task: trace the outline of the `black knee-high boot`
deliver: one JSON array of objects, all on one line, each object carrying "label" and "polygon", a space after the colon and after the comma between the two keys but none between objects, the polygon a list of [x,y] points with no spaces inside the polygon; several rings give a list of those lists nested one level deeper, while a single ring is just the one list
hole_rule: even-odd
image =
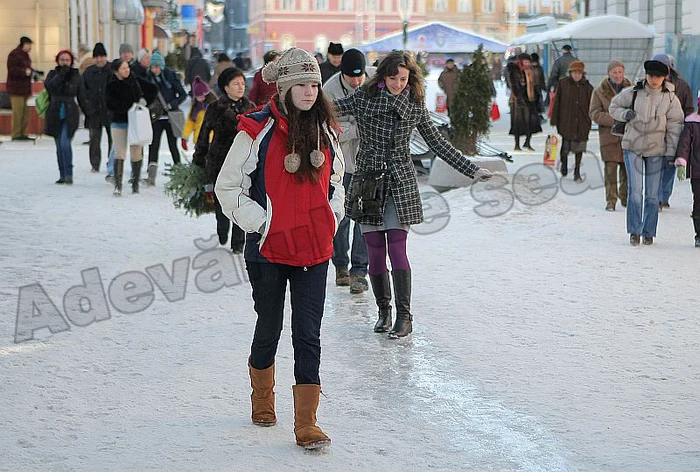
[{"label": "black knee-high boot", "polygon": [[700,247],[700,214],[694,214],[692,215],[691,215],[693,220],[695,232],[695,247]]},{"label": "black knee-high boot", "polygon": [[576,152],[575,157],[574,182],[581,182],[582,180],[580,174],[580,170],[582,159],[582,153],[577,153]]},{"label": "black knee-high boot", "polygon": [[568,154],[564,153],[561,155],[560,162],[560,168],[561,176],[564,177],[568,174]]},{"label": "black knee-high boot", "polygon": [[391,285],[388,272],[382,274],[369,276],[375,298],[378,308],[378,319],[374,327],[374,332],[388,332],[392,327]]},{"label": "black knee-high boot", "polygon": [[526,135],[526,139],[524,144],[524,148],[530,151],[534,151],[534,150],[531,145],[530,140],[531,142],[531,134]]},{"label": "black knee-high boot", "polygon": [[514,150],[517,151],[521,151],[520,142],[520,136],[516,136],[518,135],[514,136],[515,144]]},{"label": "black knee-high boot", "polygon": [[404,337],[412,332],[412,317],[410,305],[411,303],[411,269],[404,269],[391,271],[394,285],[394,289],[396,309],[396,321],[393,328],[390,332],[389,337],[393,339]]}]

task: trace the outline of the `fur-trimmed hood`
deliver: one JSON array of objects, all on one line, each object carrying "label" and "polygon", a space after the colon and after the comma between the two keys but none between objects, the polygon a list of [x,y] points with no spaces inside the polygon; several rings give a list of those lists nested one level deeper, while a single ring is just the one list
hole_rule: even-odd
[{"label": "fur-trimmed hood", "polygon": [[[610,100],[612,100],[616,94],[615,90],[610,83],[608,77],[604,77],[599,85],[599,86],[603,95]],[[625,77],[622,84],[622,89],[632,86],[631,81]]]}]

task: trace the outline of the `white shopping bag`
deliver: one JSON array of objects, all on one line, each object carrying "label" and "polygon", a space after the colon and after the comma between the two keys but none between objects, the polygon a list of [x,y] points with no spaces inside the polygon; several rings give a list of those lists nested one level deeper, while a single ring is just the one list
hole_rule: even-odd
[{"label": "white shopping bag", "polygon": [[148,108],[138,103],[134,103],[128,112],[128,141],[129,145],[150,145],[153,139],[153,133],[150,115]]}]

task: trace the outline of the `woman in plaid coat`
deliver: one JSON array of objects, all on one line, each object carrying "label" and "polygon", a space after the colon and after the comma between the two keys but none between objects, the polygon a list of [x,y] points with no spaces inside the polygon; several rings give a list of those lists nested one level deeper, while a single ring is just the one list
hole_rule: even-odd
[{"label": "woman in plaid coat", "polygon": [[[361,225],[368,249],[370,280],[379,310],[379,318],[374,328],[375,332],[390,331],[389,336],[394,339],[408,335],[412,330],[412,316],[410,310],[411,288],[411,269],[406,253],[406,242],[409,226],[423,222],[423,211],[409,145],[412,131],[416,127],[434,153],[461,173],[475,179],[488,179],[491,175],[489,171],[478,167],[467,159],[442,136],[432,122],[425,104],[425,91],[418,66],[410,54],[403,51],[393,51],[381,62],[374,77],[350,96],[336,100],[334,103],[340,116],[351,115],[356,117],[361,140],[355,169],[346,201],[346,212]],[[385,169],[384,177],[385,199],[378,215],[353,216],[353,206],[357,207],[359,184],[365,173]],[[392,329],[391,300],[391,288],[386,260],[387,250],[391,261],[397,312],[396,321]]]}]

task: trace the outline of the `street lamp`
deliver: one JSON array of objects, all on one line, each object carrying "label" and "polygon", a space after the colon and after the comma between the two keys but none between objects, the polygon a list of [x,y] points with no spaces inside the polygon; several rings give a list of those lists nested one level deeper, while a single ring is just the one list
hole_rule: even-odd
[{"label": "street lamp", "polygon": [[412,13],[414,2],[413,0],[399,0],[398,7],[400,19],[402,20],[403,42],[403,49],[407,50],[408,33],[407,31],[410,18]]}]

